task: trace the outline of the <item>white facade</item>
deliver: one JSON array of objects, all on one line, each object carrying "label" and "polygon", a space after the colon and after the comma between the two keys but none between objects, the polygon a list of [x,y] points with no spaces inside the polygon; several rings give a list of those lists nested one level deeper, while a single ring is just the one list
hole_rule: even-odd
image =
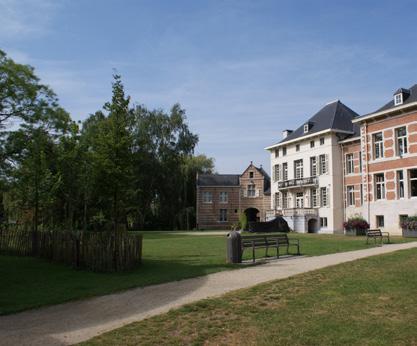
[{"label": "white facade", "polygon": [[[309,136],[308,133],[302,137],[267,148],[271,153],[271,205],[275,215],[282,215],[293,230],[299,232],[335,233],[343,232],[343,176],[342,172],[341,151],[337,134],[331,130],[327,130]],[[287,173],[283,173],[287,164]]]}]

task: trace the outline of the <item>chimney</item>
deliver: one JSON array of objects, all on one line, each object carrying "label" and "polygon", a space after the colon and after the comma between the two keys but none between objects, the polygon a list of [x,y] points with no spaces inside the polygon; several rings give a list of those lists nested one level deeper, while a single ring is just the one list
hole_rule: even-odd
[{"label": "chimney", "polygon": [[294,131],[292,130],[287,129],[283,131],[282,134],[283,139],[284,139]]}]

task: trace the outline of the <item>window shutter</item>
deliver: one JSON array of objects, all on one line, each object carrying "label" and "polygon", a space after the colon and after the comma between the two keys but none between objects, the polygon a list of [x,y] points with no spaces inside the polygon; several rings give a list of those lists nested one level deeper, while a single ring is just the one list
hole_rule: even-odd
[{"label": "window shutter", "polygon": [[326,206],[326,207],[330,207],[330,190],[327,186],[326,191],[326,203],[327,201]]},{"label": "window shutter", "polygon": [[325,161],[326,165],[325,167],[326,173],[329,173],[329,156],[327,153],[325,156]]}]

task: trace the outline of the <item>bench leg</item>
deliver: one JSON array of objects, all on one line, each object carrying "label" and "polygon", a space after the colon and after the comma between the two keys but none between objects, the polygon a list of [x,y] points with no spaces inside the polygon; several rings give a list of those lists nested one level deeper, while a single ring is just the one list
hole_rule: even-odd
[{"label": "bench leg", "polygon": [[279,259],[279,246],[277,246],[277,259]]},{"label": "bench leg", "polygon": [[268,246],[266,246],[265,257],[268,257]]},{"label": "bench leg", "polygon": [[255,248],[256,247],[252,246],[252,250],[253,262],[255,262]]}]

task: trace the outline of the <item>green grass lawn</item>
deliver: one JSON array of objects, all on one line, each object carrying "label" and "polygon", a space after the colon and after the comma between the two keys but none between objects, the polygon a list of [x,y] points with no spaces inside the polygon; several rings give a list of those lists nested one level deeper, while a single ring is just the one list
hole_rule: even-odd
[{"label": "green grass lawn", "polygon": [[[65,302],[71,300],[106,294],[126,289],[194,277],[225,270],[240,268],[241,266],[227,265],[225,261],[226,253],[226,241],[224,236],[206,235],[198,236],[158,232],[148,232],[144,234],[143,257],[143,264],[133,271],[122,273],[96,273],[78,270],[59,264],[55,264],[43,260],[27,257],[0,256],[0,314],[6,314],[37,307]],[[365,239],[360,237],[350,237],[330,235],[309,235],[291,234],[290,237],[296,237],[300,239],[302,253],[306,255],[315,255],[366,248]],[[401,238],[395,238],[394,242],[405,241]],[[245,257],[249,258],[251,254],[248,250]],[[263,250],[258,254],[262,256]]]},{"label": "green grass lawn", "polygon": [[86,345],[256,345],[417,345],[417,297],[416,293],[417,281],[417,249],[412,249],[381,256],[376,256],[323,269],[228,294],[220,298],[204,300],[143,321],[131,324],[88,341]]}]

